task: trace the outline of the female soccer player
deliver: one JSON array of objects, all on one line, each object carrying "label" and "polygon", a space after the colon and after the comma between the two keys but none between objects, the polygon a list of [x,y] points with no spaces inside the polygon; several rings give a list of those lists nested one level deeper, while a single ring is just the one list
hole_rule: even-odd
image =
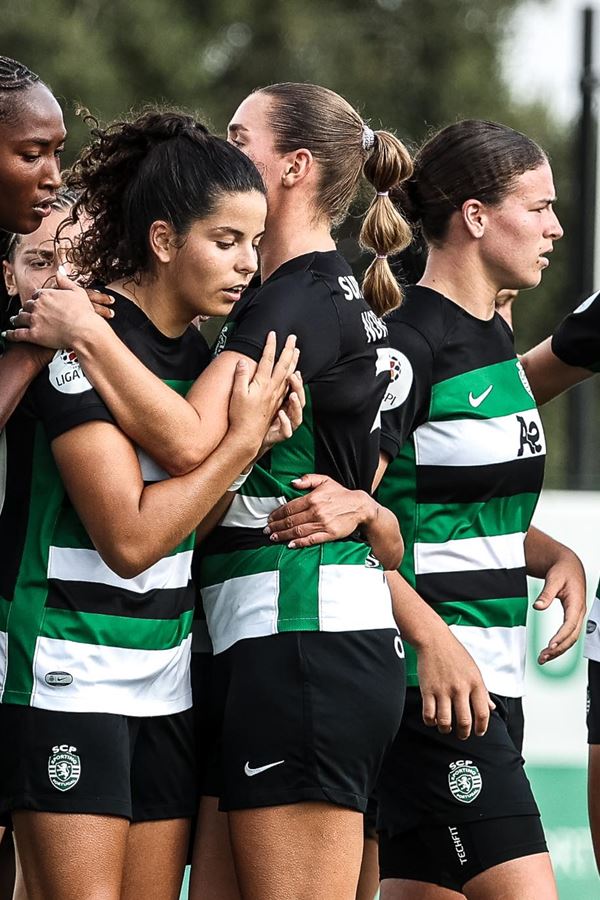
[{"label": "female soccer player", "polygon": [[[295,355],[290,345],[273,369],[274,337],[270,338],[251,382],[243,363],[235,368],[224,392],[229,419],[222,432],[210,434],[210,399],[203,413],[203,464],[187,475],[173,480],[125,436],[87,380],[73,351],[59,351],[34,384],[7,426],[10,474],[0,522],[1,728],[12,739],[2,743],[0,809],[11,811],[28,893],[41,898],[84,896],[177,898],[185,856],[188,820],[195,806],[189,660],[194,594],[189,572],[194,530],[257,452],[281,399]],[[100,131],[75,168],[82,194],[76,208],[94,216],[71,253],[80,268],[101,281],[114,300],[114,332],[172,390],[184,392],[208,362],[208,349],[196,329],[187,326],[197,314],[227,314],[256,268],[256,245],[263,230],[266,207],[262,179],[247,158],[186,115],[149,112],[135,121]]]},{"label": "female soccer player", "polygon": [[[548,264],[547,255],[563,233],[552,207],[555,198],[551,171],[544,152],[525,136],[496,123],[465,121],[445,128],[425,144],[416,157],[414,175],[398,193],[401,207],[421,229],[428,248],[427,266],[419,284],[408,290],[405,304],[388,318],[396,387],[402,402],[383,416],[382,447],[388,466],[378,497],[398,514],[406,547],[401,573],[440,615],[476,661],[496,705],[486,735],[461,741],[451,731],[450,709],[439,711],[437,732],[423,724],[414,653],[407,650],[408,689],[405,716],[378,785],[382,890],[383,900],[450,900],[462,894],[469,898],[556,898],[556,889],[538,813],[520,756],[523,728],[521,701],[525,652],[526,573],[547,579],[536,608],[543,609],[558,595],[565,607],[565,624],[539,657],[543,663],[565,651],[577,638],[584,611],[583,569],[573,553],[529,526],[542,482],[545,441],[533,395],[514,350],[510,327],[493,311],[498,290],[534,288]],[[324,531],[306,497],[275,514],[270,526],[279,539],[304,544],[309,532]]]},{"label": "female soccer player", "polygon": [[[401,295],[384,257],[407,244],[411,233],[388,199],[388,190],[410,174],[411,162],[402,145],[389,132],[373,132],[351,106],[333,92],[312,85],[284,84],[257,91],[241,104],[230,126],[230,139],[255,160],[265,178],[269,198],[268,229],[261,250],[261,285],[244,299],[217,341],[219,355],[209,369],[214,419],[225,421],[227,392],[222,388],[241,358],[255,363],[268,330],[275,329],[280,344],[289,331],[297,334],[307,392],[307,419],[283,452],[278,447],[250,476],[208,544],[200,577],[224,708],[221,805],[228,812],[237,873],[243,896],[354,897],[363,845],[362,816],[386,747],[390,744],[400,721],[403,691],[403,654],[382,569],[362,536],[301,553],[274,546],[263,532],[269,512],[284,499],[299,495],[290,481],[315,464],[347,485],[369,493],[378,458],[380,409],[388,381],[389,363],[385,326],[378,316],[398,303]],[[174,441],[186,425],[190,439],[199,427],[193,406],[167,424],[158,385],[133,391],[133,365],[110,339],[102,322],[89,319],[70,333],[84,368],[126,432],[140,430],[140,411],[156,423],[155,449],[164,465],[173,465]],[[363,227],[363,241],[378,253],[365,281],[365,301],[349,266],[337,252],[330,229],[344,218],[364,173],[378,192]],[[379,540],[378,552],[388,566],[396,565],[401,551],[397,525],[365,493],[362,498],[366,537]],[[129,394],[113,390],[117,379]]]}]

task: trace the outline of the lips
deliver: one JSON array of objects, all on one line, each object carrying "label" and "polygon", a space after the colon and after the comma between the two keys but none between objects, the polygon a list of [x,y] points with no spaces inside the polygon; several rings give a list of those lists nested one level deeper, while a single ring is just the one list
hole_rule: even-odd
[{"label": "lips", "polygon": [[50,196],[41,200],[41,201],[34,205],[33,210],[39,215],[43,218],[45,218],[51,214],[52,210],[52,205],[51,205],[55,198],[54,196]]},{"label": "lips", "polygon": [[223,292],[226,296],[231,302],[237,302],[241,297],[243,291],[247,285],[238,285],[227,289],[223,289]]}]

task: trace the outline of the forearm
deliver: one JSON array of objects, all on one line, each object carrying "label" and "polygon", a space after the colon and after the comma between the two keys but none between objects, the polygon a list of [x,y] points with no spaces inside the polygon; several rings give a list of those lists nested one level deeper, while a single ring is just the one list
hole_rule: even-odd
[{"label": "forearm", "polygon": [[560,560],[569,557],[577,558],[573,551],[567,547],[535,527],[531,525],[525,538],[525,558],[527,575],[538,578],[544,579],[549,569]]},{"label": "forearm", "polygon": [[218,518],[222,517],[227,501],[227,490],[236,477],[249,463],[256,451],[243,445],[237,437],[228,435],[216,450],[198,467],[189,474],[155,483],[144,488],[139,496],[139,504],[130,503],[119,517],[118,525],[106,534],[103,547],[97,548],[105,560],[121,577],[134,577],[168,554],[204,521],[212,521],[211,511],[218,506]]},{"label": "forearm", "polygon": [[403,636],[418,651],[425,648],[435,642],[440,634],[448,633],[448,627],[441,617],[431,608],[397,571],[388,571],[386,575],[391,594],[394,618]]},{"label": "forearm", "polygon": [[398,568],[402,561],[404,550],[404,545],[397,518],[389,509],[376,502],[373,498],[365,494],[364,506],[365,512],[362,524],[362,530],[370,545],[375,556],[387,570],[393,570]]},{"label": "forearm", "polygon": [[78,335],[72,345],[86,375],[104,401],[122,430],[126,434],[172,475],[180,475],[192,470],[216,448],[223,434],[211,434],[211,429],[203,425],[196,409],[150,371],[122,342],[101,317],[94,317],[89,326]]},{"label": "forearm", "polygon": [[4,427],[25,393],[29,385],[53,355],[50,351],[45,351],[40,348],[24,345],[15,345],[0,357],[0,430]]}]

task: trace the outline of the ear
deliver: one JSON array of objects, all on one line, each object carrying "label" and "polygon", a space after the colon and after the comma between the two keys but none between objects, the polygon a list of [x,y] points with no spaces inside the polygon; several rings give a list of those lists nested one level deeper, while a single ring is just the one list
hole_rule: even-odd
[{"label": "ear", "polygon": [[461,214],[464,223],[471,236],[477,239],[483,237],[486,223],[485,205],[476,199],[468,199],[463,204],[461,208]]},{"label": "ear", "polygon": [[303,148],[288,154],[284,157],[284,166],[281,178],[284,187],[291,187],[304,180],[311,171],[314,164],[314,159],[311,152],[307,149]]},{"label": "ear", "polygon": [[18,292],[17,286],[15,280],[13,268],[10,262],[3,260],[3,275],[4,281],[8,295],[12,297],[17,296]]},{"label": "ear", "polygon": [[148,236],[151,251],[158,261],[165,264],[171,262],[176,254],[177,250],[174,240],[175,234],[173,227],[168,222],[161,220],[157,220],[151,224]]}]

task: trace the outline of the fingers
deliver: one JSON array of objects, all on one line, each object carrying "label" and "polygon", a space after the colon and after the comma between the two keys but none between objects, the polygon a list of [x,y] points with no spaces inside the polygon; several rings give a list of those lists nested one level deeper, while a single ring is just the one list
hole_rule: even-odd
[{"label": "fingers", "polygon": [[57,284],[60,289],[65,290],[77,291],[79,288],[75,281],[69,278],[65,267],[62,264],[58,266],[55,278]]},{"label": "fingers", "polygon": [[296,347],[296,336],[292,334],[288,336],[283,349],[273,369],[272,377],[276,380],[283,379],[286,383],[296,368],[299,356],[299,352]]},{"label": "fingers", "polygon": [[270,331],[267,336],[263,350],[255,372],[253,380],[263,384],[268,382],[272,374],[274,365],[276,348],[276,332]]},{"label": "fingers", "polygon": [[429,692],[423,692],[422,688],[422,716],[424,724],[429,727],[434,727],[436,724],[437,705],[435,695]]},{"label": "fingers", "polygon": [[297,538],[289,542],[287,546],[291,549],[300,549],[305,547],[309,547],[335,540],[336,537],[322,531],[317,531],[306,537],[302,538]]},{"label": "fingers", "polygon": [[491,712],[495,707],[487,691],[483,687],[479,686],[472,691],[470,700],[471,704],[473,721],[473,728],[475,735],[480,737],[484,735],[488,729],[490,716]]},{"label": "fingers", "polygon": [[290,433],[286,437],[291,437],[292,433],[302,424],[303,418],[303,405],[297,392],[293,391],[288,397],[285,406],[286,407],[279,412],[284,414],[290,425]]},{"label": "fingers", "polygon": [[29,328],[19,328],[2,332],[0,335],[5,341],[16,343],[23,342],[36,343],[32,336]]},{"label": "fingers", "polygon": [[275,531],[270,525],[264,529],[264,533],[268,533],[270,541],[274,543],[282,543],[294,541],[303,540],[316,534],[326,534],[328,540],[333,540],[332,535],[324,529],[323,523],[309,521],[305,523],[295,524],[287,528],[278,528]]},{"label": "fingers", "polygon": [[573,646],[577,640],[583,623],[584,615],[581,615],[577,609],[572,610],[566,609],[565,614],[565,619],[560,629],[549,642],[547,647],[542,650],[538,658],[539,665],[542,665],[556,658],[561,655]]},{"label": "fingers", "polygon": [[90,298],[95,312],[101,317],[105,319],[109,319],[114,317],[114,310],[110,308],[106,305],[102,303],[97,303],[94,299]]},{"label": "fingers", "polygon": [[232,391],[232,398],[241,396],[244,397],[248,394],[249,380],[249,373],[248,366],[245,360],[242,359],[237,362],[235,370]]},{"label": "fingers", "polygon": [[452,707],[450,699],[448,696],[437,697],[437,704],[436,723],[438,731],[443,734],[447,734],[451,732],[452,728]]},{"label": "fingers", "polygon": [[453,698],[454,722],[455,730],[457,737],[461,740],[465,740],[471,735],[472,721],[469,693],[465,691],[458,694]]},{"label": "fingers", "polygon": [[291,484],[298,490],[311,490],[320,486],[321,485],[326,483],[328,479],[327,476],[316,474],[306,474],[298,478],[292,480]]},{"label": "fingers", "polygon": [[[287,440],[292,436],[294,429],[292,422],[285,410],[281,409],[277,415],[280,431],[280,436],[283,440]],[[301,410],[300,412],[300,418],[301,416]]]},{"label": "fingers", "polygon": [[11,316],[9,320],[13,328],[28,328],[31,326],[32,314],[21,309],[16,315]]},{"label": "fingers", "polygon": [[306,397],[303,379],[300,370],[297,370],[290,375],[289,382],[289,386],[291,391],[296,393],[302,408],[304,408],[306,401]]},{"label": "fingers", "polygon": [[[269,516],[269,526],[274,526],[279,523],[285,524],[286,520],[291,520],[293,516],[295,522],[300,514],[305,513],[310,510],[311,501],[309,496],[305,495],[294,499],[274,510]],[[310,521],[310,514],[306,520]]]}]

